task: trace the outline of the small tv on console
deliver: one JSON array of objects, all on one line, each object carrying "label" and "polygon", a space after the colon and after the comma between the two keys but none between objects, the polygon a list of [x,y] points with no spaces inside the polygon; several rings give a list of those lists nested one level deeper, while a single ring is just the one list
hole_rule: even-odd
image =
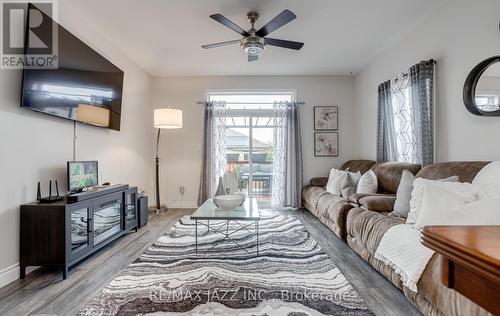
[{"label": "small tv on console", "polygon": [[93,187],[98,185],[98,161],[67,161],[67,167],[68,189],[71,193],[81,192],[84,188]]},{"label": "small tv on console", "polygon": [[[23,69],[21,107],[75,121],[120,131],[123,80],[124,72],[98,53],[60,25],[54,24],[57,26],[58,46],[57,54],[58,64],[58,69]],[[24,55],[37,54],[25,45]],[[28,13],[27,26],[30,22],[30,17]],[[43,13],[45,19],[52,19]],[[45,32],[53,32],[48,27]],[[44,34],[37,35],[43,39]]]}]

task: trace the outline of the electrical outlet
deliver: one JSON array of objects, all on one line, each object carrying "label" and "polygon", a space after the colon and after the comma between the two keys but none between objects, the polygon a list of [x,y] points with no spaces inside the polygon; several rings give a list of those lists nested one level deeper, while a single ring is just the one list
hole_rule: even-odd
[{"label": "electrical outlet", "polygon": [[184,195],[185,191],[185,187],[183,186],[179,186],[179,191],[181,195]]}]

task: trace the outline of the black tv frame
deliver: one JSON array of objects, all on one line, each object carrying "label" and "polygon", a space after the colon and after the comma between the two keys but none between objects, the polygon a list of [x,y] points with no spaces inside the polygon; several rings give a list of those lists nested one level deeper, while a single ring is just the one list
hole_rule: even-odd
[{"label": "black tv frame", "polygon": [[[57,27],[63,29],[77,39],[84,45],[115,67],[121,72],[121,97],[119,117],[120,120],[117,125],[117,129],[111,126],[106,127],[93,124],[73,119],[68,117],[55,115],[44,111],[41,111],[31,107],[24,107],[24,96],[25,74],[27,70],[25,67],[22,71],[21,78],[20,103],[20,107],[31,111],[43,114],[49,116],[63,119],[69,121],[99,128],[114,130],[119,132],[121,129],[121,119],[123,108],[123,98],[124,80],[125,74],[123,70],[114,63],[105,57],[100,53],[94,49],[88,44],[57,22],[50,17],[53,21],[53,23],[57,24]],[[28,55],[29,48],[28,47],[29,33],[29,29],[28,25],[30,21],[30,10],[33,6],[36,9],[38,9],[34,3],[28,2],[28,9],[26,19],[24,42],[24,55]],[[45,17],[47,15],[41,10],[40,10]]]}]

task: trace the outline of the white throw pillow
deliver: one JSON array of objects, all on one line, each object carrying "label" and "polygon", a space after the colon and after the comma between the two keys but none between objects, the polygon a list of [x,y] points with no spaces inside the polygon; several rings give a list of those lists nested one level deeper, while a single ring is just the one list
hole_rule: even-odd
[{"label": "white throw pillow", "polygon": [[378,189],[378,181],[376,175],[373,171],[374,170],[369,170],[361,176],[357,186],[356,193],[364,193],[369,194],[376,193]]},{"label": "white throw pillow", "polygon": [[331,169],[330,176],[326,187],[326,191],[335,195],[340,196],[341,196],[341,186],[348,173],[347,171],[335,169]]},{"label": "white throw pillow", "polygon": [[410,201],[410,211],[406,220],[406,224],[415,224],[422,206],[422,202],[425,188],[430,183],[434,184],[438,187],[454,192],[459,195],[464,197],[468,202],[473,201],[478,199],[478,192],[476,188],[471,183],[452,182],[446,181],[453,178],[441,180],[430,180],[421,178],[417,178],[414,182],[414,188],[412,192],[412,197]]},{"label": "white throw pillow", "polygon": [[481,169],[475,177],[472,182],[478,189],[481,199],[493,197],[500,197],[500,161],[496,161],[490,163]]},{"label": "white throw pillow", "polygon": [[344,199],[348,199],[350,195],[355,194],[356,192],[357,185],[361,177],[361,173],[359,171],[355,173],[351,172],[348,172],[341,185],[341,195]]},{"label": "white throw pillow", "polygon": [[424,190],[424,194],[421,211],[414,226],[415,228],[419,229],[425,226],[434,225],[500,225],[500,215],[498,211],[498,206],[500,203],[500,197],[482,199],[470,202],[465,197],[430,183]]},{"label": "white throw pillow", "polygon": [[335,195],[340,196],[342,195],[341,190],[342,183],[343,183],[348,174],[348,171],[340,170],[334,177],[332,186],[333,190],[329,192]]},{"label": "white throw pillow", "polygon": [[330,170],[329,177],[327,183],[325,187],[326,191],[329,192],[333,191],[333,181],[336,175],[340,170],[336,169],[337,168],[333,168]]}]

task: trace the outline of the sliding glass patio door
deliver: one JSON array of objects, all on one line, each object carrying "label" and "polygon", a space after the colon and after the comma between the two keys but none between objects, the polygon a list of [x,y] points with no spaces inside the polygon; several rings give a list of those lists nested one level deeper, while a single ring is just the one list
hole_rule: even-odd
[{"label": "sliding glass patio door", "polygon": [[294,95],[290,92],[281,94],[265,94],[257,93],[253,94],[217,93],[209,94],[209,101],[226,101],[227,108],[225,149],[227,161],[226,169],[228,173],[236,179],[236,191],[247,193],[247,196],[256,198],[261,208],[271,208],[273,169],[274,128],[274,116],[273,103],[281,101],[293,101]]}]

